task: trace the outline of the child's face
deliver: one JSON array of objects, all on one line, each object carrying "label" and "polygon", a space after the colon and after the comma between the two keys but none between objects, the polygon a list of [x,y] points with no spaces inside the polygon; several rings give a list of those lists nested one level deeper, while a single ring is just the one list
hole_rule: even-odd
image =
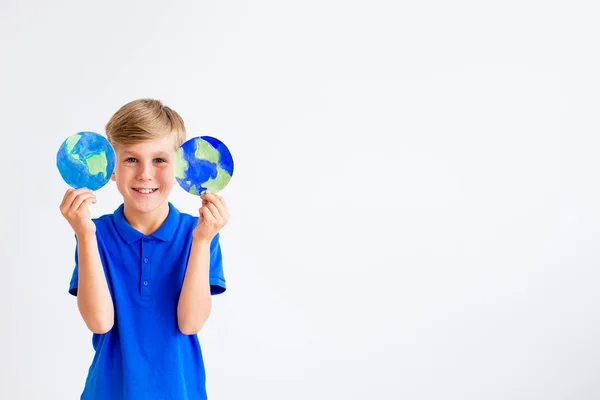
[{"label": "child's face", "polygon": [[166,137],[130,145],[116,145],[115,149],[117,160],[112,180],[116,182],[119,192],[123,195],[125,205],[131,209],[144,213],[154,211],[165,204],[175,182],[174,167],[176,152],[172,135]]}]

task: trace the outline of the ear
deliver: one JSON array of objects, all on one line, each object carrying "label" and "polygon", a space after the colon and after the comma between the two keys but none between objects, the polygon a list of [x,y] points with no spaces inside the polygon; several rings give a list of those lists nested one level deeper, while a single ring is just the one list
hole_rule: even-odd
[{"label": "ear", "polygon": [[116,176],[114,172],[111,174],[111,178],[109,178],[113,181],[116,181]]}]

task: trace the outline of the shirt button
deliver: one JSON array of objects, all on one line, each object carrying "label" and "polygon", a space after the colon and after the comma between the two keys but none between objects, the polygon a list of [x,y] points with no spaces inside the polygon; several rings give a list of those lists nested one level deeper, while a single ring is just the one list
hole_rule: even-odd
[{"label": "shirt button", "polygon": [[146,265],[149,261],[149,259],[148,258],[144,258],[144,263],[146,263]]},{"label": "shirt button", "polygon": [[147,281],[143,281],[143,285],[146,286],[148,286],[149,282]]}]

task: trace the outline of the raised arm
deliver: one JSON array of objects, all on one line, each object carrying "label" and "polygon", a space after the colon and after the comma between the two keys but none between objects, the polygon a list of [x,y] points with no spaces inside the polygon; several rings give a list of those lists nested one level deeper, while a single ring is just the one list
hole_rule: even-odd
[{"label": "raised arm", "polygon": [[229,218],[229,211],[222,197],[211,193],[202,195],[202,206],[199,210],[200,214],[198,224],[194,230],[192,245],[182,288],[179,299],[177,311],[177,317],[179,329],[183,334],[190,335],[198,333],[201,329],[210,315],[212,304],[209,279],[210,263],[210,244],[212,239],[227,222]]},{"label": "raised arm", "polygon": [[99,254],[96,233],[96,227],[91,218],[89,205],[96,202],[95,194],[87,189],[68,189],[60,206],[61,213],[69,223],[73,229],[77,238],[77,266],[78,270],[77,301],[80,313],[87,326],[92,332],[100,334],[108,332],[114,324],[114,307]]}]

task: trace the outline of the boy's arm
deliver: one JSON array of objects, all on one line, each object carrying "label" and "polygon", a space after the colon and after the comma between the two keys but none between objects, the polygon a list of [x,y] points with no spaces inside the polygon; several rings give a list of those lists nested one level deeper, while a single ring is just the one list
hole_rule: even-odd
[{"label": "boy's arm", "polygon": [[179,329],[183,334],[190,335],[195,334],[199,332],[210,315],[212,303],[209,280],[210,246],[210,240],[199,240],[193,239],[188,262],[188,263],[178,304],[177,313],[177,317]]},{"label": "boy's arm", "polygon": [[92,220],[88,205],[96,203],[95,193],[87,188],[74,189],[70,188],[66,191],[60,206],[61,212],[73,229],[77,238],[77,267],[78,271],[77,294],[77,300],[79,311],[87,326],[92,332],[101,334],[107,332],[112,328],[114,321],[114,309],[100,257],[97,242],[95,224]]},{"label": "boy's arm", "polygon": [[77,302],[80,313],[88,328],[94,333],[101,334],[108,332],[113,327],[114,321],[114,308],[112,300],[98,250],[97,239],[95,233],[78,236],[78,279]]},{"label": "boy's arm", "polygon": [[205,192],[202,196],[202,205],[199,211],[199,221],[193,232],[193,238],[187,267],[177,308],[177,318],[179,329],[183,334],[191,335],[199,332],[210,315],[212,304],[210,281],[211,243],[213,239],[228,221],[229,217],[229,210],[223,198],[217,194]]}]

